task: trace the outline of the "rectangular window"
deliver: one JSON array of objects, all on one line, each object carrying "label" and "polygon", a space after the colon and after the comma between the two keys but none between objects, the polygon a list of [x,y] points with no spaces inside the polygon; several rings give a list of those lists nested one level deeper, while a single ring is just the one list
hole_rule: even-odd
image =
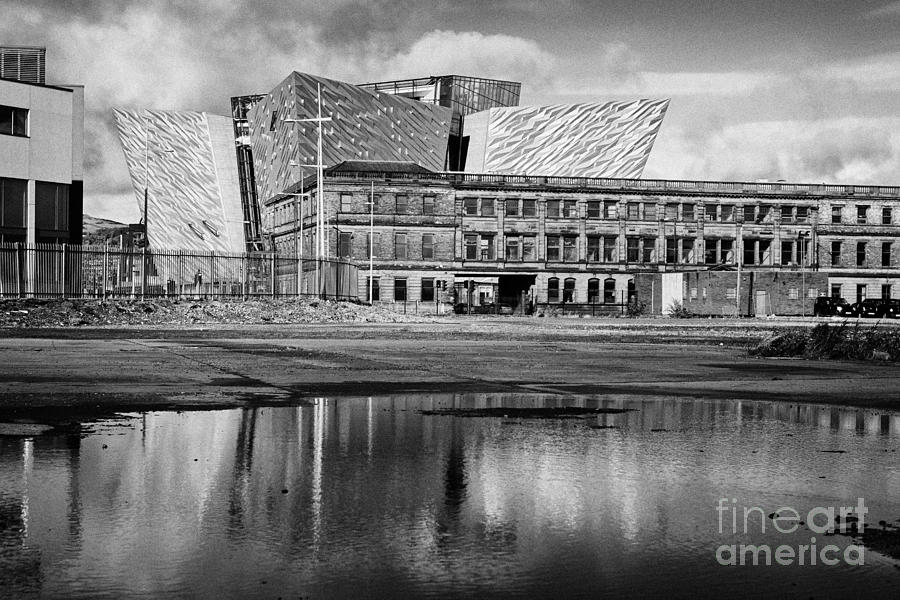
[{"label": "rectangular window", "polygon": [[856,266],[866,266],[866,242],[858,242],[856,250]]},{"label": "rectangular window", "polygon": [[686,204],[682,204],[682,221],[695,221],[694,204]]},{"label": "rectangular window", "polygon": [[857,224],[867,224],[867,219],[868,205],[857,205]]},{"label": "rectangular window", "polygon": [[726,299],[731,300],[735,300],[736,298],[736,288],[732,287],[728,287],[730,288],[726,288]]},{"label": "rectangular window", "polygon": [[586,257],[588,262],[600,262],[601,242],[602,238],[594,236],[589,236],[587,239],[587,255]]},{"label": "rectangular window", "polygon": [[676,221],[678,217],[678,203],[667,203],[665,206],[665,220],[670,221]]},{"label": "rectangular window", "polygon": [[421,281],[421,290],[420,297],[421,301],[434,301],[435,297],[435,283],[433,278],[423,278]]},{"label": "rectangular window", "polygon": [[478,198],[463,198],[463,204],[464,214],[467,216],[476,216],[478,213]]},{"label": "rectangular window", "polygon": [[882,208],[882,223],[886,225],[892,224],[892,208],[887,206]]},{"label": "rectangular window", "polygon": [[435,196],[427,195],[423,197],[423,206],[422,215],[433,215],[435,208]]},{"label": "rectangular window", "polygon": [[515,198],[507,198],[505,201],[505,216],[519,216],[519,200]]},{"label": "rectangular window", "polygon": [[892,295],[892,288],[891,284],[881,284],[881,295],[882,299],[887,300],[891,299]]},{"label": "rectangular window", "polygon": [[630,263],[636,263],[639,261],[640,253],[640,238],[636,237],[626,237],[626,261]]},{"label": "rectangular window", "polygon": [[395,278],[394,283],[394,301],[407,301],[407,278]]},{"label": "rectangular window", "polygon": [[831,224],[838,224],[842,223],[842,206],[838,205],[832,205],[831,210]]},{"label": "rectangular window", "polygon": [[546,217],[551,218],[560,217],[560,202],[557,200],[550,200],[546,201],[547,213]]},{"label": "rectangular window", "polygon": [[548,279],[548,303],[554,303],[559,302],[559,279],[555,277]]},{"label": "rectangular window", "polygon": [[41,230],[53,230],[60,231],[68,229],[68,185],[55,183],[35,182],[35,193],[36,229]]},{"label": "rectangular window", "polygon": [[28,109],[6,106],[0,106],[0,134],[28,137]]},{"label": "rectangular window", "polygon": [[745,205],[743,208],[743,216],[744,222],[751,223],[756,222],[756,205]]},{"label": "rectangular window", "polygon": [[522,216],[527,217],[532,217],[536,216],[536,200],[532,199],[525,199],[522,203]]},{"label": "rectangular window", "polygon": [[434,258],[434,234],[422,234],[422,256],[423,260],[429,260]]},{"label": "rectangular window", "polygon": [[494,247],[494,235],[480,235],[480,260],[494,260],[495,256]]},{"label": "rectangular window", "polygon": [[352,208],[352,194],[346,193],[342,193],[340,196],[340,208],[341,212],[351,212]]},{"label": "rectangular window", "polygon": [[367,239],[366,258],[374,258],[377,253],[377,249],[379,245],[380,237],[380,233],[367,233]]},{"label": "rectangular window", "polygon": [[797,206],[796,209],[796,223],[809,223],[809,208],[805,206]]},{"label": "rectangular window", "polygon": [[842,297],[841,293],[842,291],[841,284],[832,284],[831,287],[831,297],[836,298],[840,298]]},{"label": "rectangular window", "polygon": [[524,261],[537,261],[536,244],[536,240],[535,236],[523,236],[522,241],[522,253]]},{"label": "rectangular window", "polygon": [[627,220],[639,220],[639,211],[640,205],[636,202],[631,202],[626,204],[626,216]]},{"label": "rectangular window", "polygon": [[464,236],[465,250],[465,256],[466,260],[477,260],[478,256],[478,234],[467,234]]},{"label": "rectangular window", "polygon": [[505,241],[505,259],[508,261],[521,261],[520,242],[519,237],[515,236],[506,236]]},{"label": "rectangular window", "polygon": [[395,254],[395,259],[403,260],[407,259],[407,234],[403,233],[397,233],[394,238]]},{"label": "rectangular window", "polygon": [[0,179],[0,203],[2,203],[2,210],[0,210],[0,226],[7,228],[26,228],[25,209],[26,201],[27,181],[15,179]]},{"label": "rectangular window", "polygon": [[484,216],[495,216],[495,198],[482,198],[481,215]]},{"label": "rectangular window", "polygon": [[704,207],[705,221],[713,222],[719,220],[718,209],[718,205],[714,204],[705,204]]},{"label": "rectangular window", "polygon": [[649,221],[656,220],[657,216],[657,205],[654,203],[642,203],[643,215],[643,219]]},{"label": "rectangular window", "polygon": [[726,264],[734,264],[735,260],[734,253],[734,240],[724,239],[720,241],[720,248],[719,261]]},{"label": "rectangular window", "polygon": [[578,262],[577,245],[577,237],[567,236],[563,238],[564,254],[564,262]]},{"label": "rectangular window", "polygon": [[757,218],[757,222],[772,222],[773,218],[773,206],[769,205],[760,205],[760,209]]},{"label": "rectangular window", "polygon": [[599,302],[600,298],[599,279],[595,278],[588,279],[588,303],[594,304]]},{"label": "rectangular window", "polygon": [[339,258],[351,258],[352,234],[347,232],[340,232],[338,242],[338,254]]},{"label": "rectangular window", "polygon": [[598,201],[587,201],[587,218],[600,218],[602,214],[602,202]]},{"label": "rectangular window", "polygon": [[694,239],[681,239],[681,253],[680,262],[686,264],[690,264],[694,262]]},{"label": "rectangular window", "polygon": [[642,257],[642,262],[647,264],[655,262],[655,252],[656,238],[643,238]]},{"label": "rectangular window", "polygon": [[572,200],[566,200],[562,202],[561,208],[563,217],[569,218],[578,216],[577,207],[576,201]]},{"label": "rectangular window", "polygon": [[719,240],[711,239],[704,239],[705,246],[704,251],[704,263],[708,265],[714,265],[719,263],[718,255],[718,246]]},{"label": "rectangular window", "polygon": [[792,223],[794,220],[794,207],[790,206],[781,206],[780,209],[781,221],[784,223]]},{"label": "rectangular window", "polygon": [[671,264],[675,264],[677,257],[676,238],[666,238],[666,263]]},{"label": "rectangular window", "polygon": [[831,266],[839,266],[841,263],[841,241],[832,241],[831,243],[830,262]]},{"label": "rectangular window", "polygon": [[891,258],[892,250],[892,242],[882,242],[881,255],[881,262],[882,266],[886,267],[890,267],[892,262]]},{"label": "rectangular window", "polygon": [[367,278],[366,298],[369,299],[370,285],[371,287],[371,298],[373,302],[380,300],[380,293],[379,278]]},{"label": "rectangular window", "polygon": [[609,263],[616,262],[616,238],[609,236],[602,238],[602,262]]},{"label": "rectangular window", "polygon": [[794,241],[782,241],[781,246],[781,260],[780,264],[785,265],[791,265],[796,263],[793,257],[794,249]]},{"label": "rectangular window", "polygon": [[734,205],[721,205],[721,221],[725,222],[729,222],[734,221]]},{"label": "rectangular window", "polygon": [[861,302],[867,298],[867,284],[856,284],[856,301]]},{"label": "rectangular window", "polygon": [[603,201],[603,219],[618,219],[617,208],[617,203],[614,201]]},{"label": "rectangular window", "polygon": [[800,296],[798,288],[789,288],[788,291],[788,298],[793,300],[797,300]]},{"label": "rectangular window", "polygon": [[408,198],[406,195],[398,194],[396,197],[396,214],[406,214],[408,210]]},{"label": "rectangular window", "polygon": [[546,253],[547,251],[547,261],[556,262],[561,261],[561,238],[558,236],[549,236],[546,238],[547,244]]},{"label": "rectangular window", "polygon": [[373,194],[375,195],[370,195],[367,199],[366,207],[367,211],[378,212],[379,208],[381,205],[381,194]]},{"label": "rectangular window", "polygon": [[752,239],[745,238],[743,241],[743,264],[748,265],[752,265],[757,263],[757,258],[756,251],[757,241]]}]

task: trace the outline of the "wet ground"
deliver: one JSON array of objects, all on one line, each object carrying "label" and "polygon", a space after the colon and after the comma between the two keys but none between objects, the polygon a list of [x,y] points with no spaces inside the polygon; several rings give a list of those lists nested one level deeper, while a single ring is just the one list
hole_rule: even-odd
[{"label": "wet ground", "polygon": [[[900,524],[900,414],[892,411],[806,404],[620,395],[492,394],[421,394],[313,399],[307,406],[136,413],[117,420],[92,422],[82,434],[0,436],[0,587],[4,597],[89,598],[230,597],[334,598],[647,597],[892,597],[900,585],[900,562],[850,537],[815,530],[823,521],[807,515],[816,508],[865,505],[867,522],[886,530]],[[778,564],[761,552],[756,567],[746,552],[744,565],[722,566],[723,547],[741,544],[801,550],[814,544],[817,562]],[[802,521],[791,534],[776,531],[772,516],[796,509]],[[477,418],[425,413],[452,409],[485,413],[507,406],[507,415]],[[515,417],[554,410],[565,419]]]}]

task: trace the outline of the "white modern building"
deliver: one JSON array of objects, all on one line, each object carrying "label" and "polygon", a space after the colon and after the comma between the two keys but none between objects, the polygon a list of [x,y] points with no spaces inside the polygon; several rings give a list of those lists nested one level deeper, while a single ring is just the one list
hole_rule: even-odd
[{"label": "white modern building", "polygon": [[82,243],[84,106],[84,87],[75,85],[47,85],[44,80],[44,48],[0,46],[0,62],[3,66],[0,75],[0,242],[45,243]]}]

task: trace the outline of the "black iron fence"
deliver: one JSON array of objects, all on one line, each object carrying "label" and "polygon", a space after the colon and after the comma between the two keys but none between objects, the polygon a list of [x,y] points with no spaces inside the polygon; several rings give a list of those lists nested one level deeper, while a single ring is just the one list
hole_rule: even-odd
[{"label": "black iron fence", "polygon": [[359,298],[357,265],[341,260],[305,258],[267,253],[239,254],[206,253],[197,251],[103,246],[85,246],[7,243],[0,245],[0,297],[73,298],[245,298],[305,296],[333,299],[355,300]]}]

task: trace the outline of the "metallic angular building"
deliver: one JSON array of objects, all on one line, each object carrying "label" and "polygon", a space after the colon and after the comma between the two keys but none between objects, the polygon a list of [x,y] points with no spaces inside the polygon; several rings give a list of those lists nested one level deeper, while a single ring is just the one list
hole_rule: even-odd
[{"label": "metallic angular building", "polygon": [[466,122],[466,130],[469,140],[465,171],[475,173],[519,174],[558,176],[640,178],[668,106],[669,100],[637,100],[639,101],[496,108],[469,115]]},{"label": "metallic angular building", "polygon": [[[262,203],[286,190],[290,185],[300,180],[301,166],[317,164],[317,123],[295,121],[315,118],[319,110],[317,92],[321,88],[321,115],[332,119],[323,126],[323,164],[329,166],[348,160],[412,161],[432,170],[441,170],[444,165],[451,125],[452,111],[448,108],[428,104],[399,96],[370,91],[351,84],[294,71],[265,97],[254,104],[247,114],[254,166],[254,174],[258,201]],[[303,172],[308,175],[314,170],[310,167]]]},{"label": "metallic angular building", "polygon": [[205,251],[238,253],[246,251],[243,213],[240,195],[232,120],[228,117],[198,112],[113,109],[136,197],[143,215],[146,196],[147,239],[150,246]]}]

